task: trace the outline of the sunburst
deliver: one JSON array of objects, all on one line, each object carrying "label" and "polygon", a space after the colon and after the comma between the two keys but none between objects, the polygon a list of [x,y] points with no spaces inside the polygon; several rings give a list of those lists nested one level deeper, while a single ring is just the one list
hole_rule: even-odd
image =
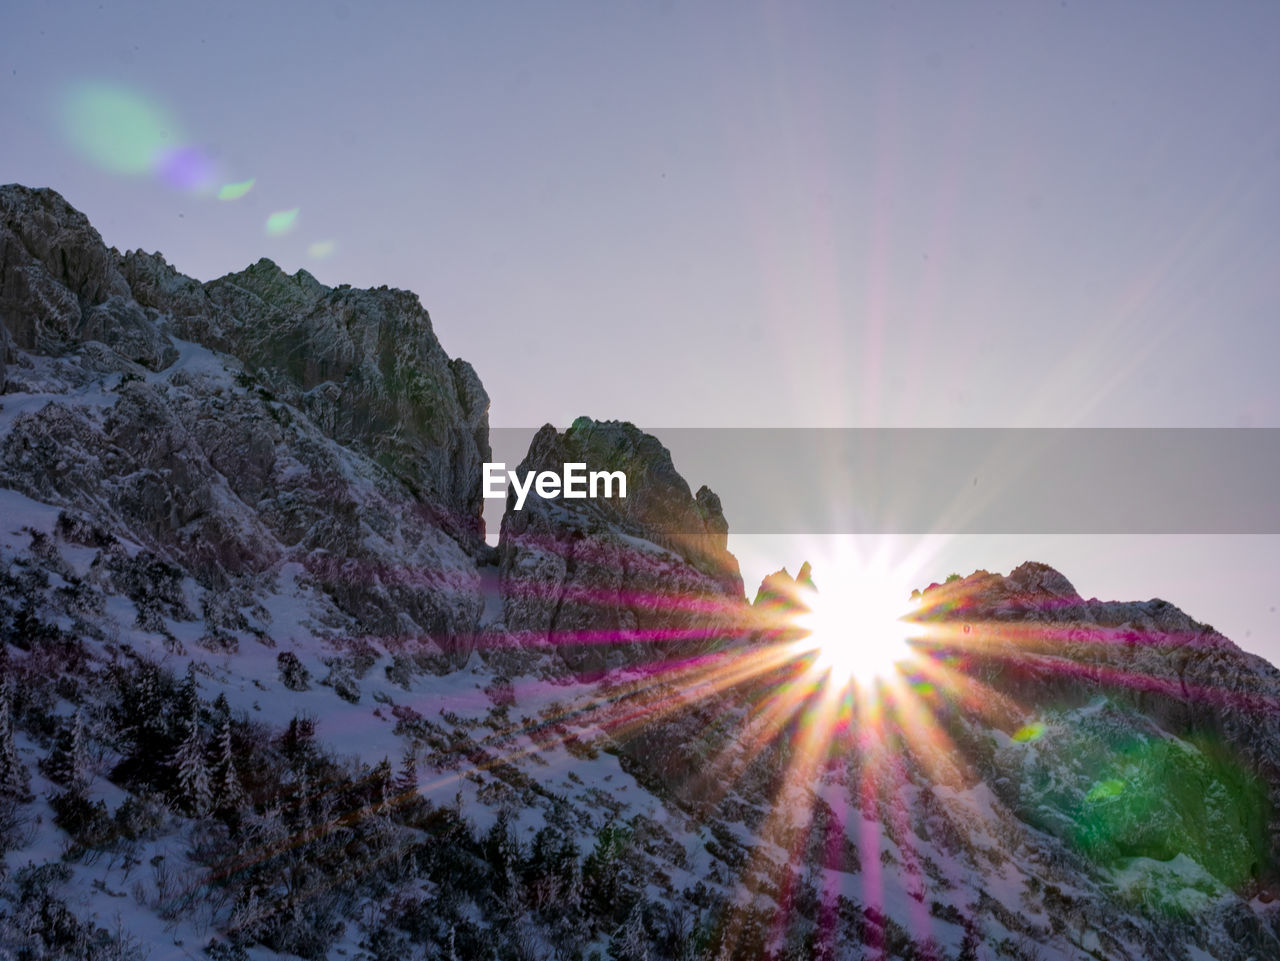
[{"label": "sunburst", "polygon": [[851,684],[866,687],[895,676],[899,665],[913,655],[908,642],[920,634],[920,625],[909,620],[919,603],[911,597],[907,572],[879,560],[839,559],[818,571],[821,588],[812,583],[799,585],[796,600],[802,609],[792,619],[795,626],[805,634],[794,643],[799,651],[813,653],[813,668],[823,673],[830,683],[840,686]]}]

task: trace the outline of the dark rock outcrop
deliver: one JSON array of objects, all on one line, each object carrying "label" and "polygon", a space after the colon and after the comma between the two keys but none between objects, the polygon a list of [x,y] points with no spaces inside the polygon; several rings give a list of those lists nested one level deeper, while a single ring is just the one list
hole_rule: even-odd
[{"label": "dark rock outcrop", "polygon": [[[1101,733],[1082,738],[1078,730],[1057,732],[1057,741],[1077,743],[1072,763],[1096,772],[1102,763],[1082,764],[1083,743],[1143,781],[1115,779],[1114,822],[1130,824],[1126,833],[1111,825],[1116,838],[1099,847],[1116,855],[1161,857],[1169,847],[1148,841],[1158,811],[1182,851],[1191,851],[1185,837],[1212,838],[1217,830],[1234,840],[1211,843],[1232,866],[1209,870],[1239,887],[1241,865],[1251,866],[1251,884],[1280,882],[1280,671],[1166,601],[1120,602],[1082,599],[1064,576],[1047,565],[1028,561],[1004,577],[983,572],[923,591],[918,619],[928,627],[934,643],[990,692],[988,722],[1003,709],[1025,718],[1083,716],[1085,726],[1108,732],[1111,744],[1100,743]],[[1165,743],[1171,738],[1194,745],[1200,753],[1192,758]],[[1097,806],[1080,791],[1070,800],[1087,813]],[[1210,802],[1197,785],[1224,793]],[[1110,705],[1102,721],[1094,717],[1097,703]]]},{"label": "dark rock outcrop", "polygon": [[275,398],[302,411],[333,440],[370,456],[407,485],[418,498],[440,508],[439,521],[476,550],[481,536],[480,466],[488,457],[488,396],[470,364],[448,357],[434,335],[429,316],[413,293],[385,288],[366,290],[326,287],[302,269],[291,277],[266,258],[246,269],[197,287],[155,256],[133,252],[121,264],[143,303],[169,316],[176,335],[234,355]]},{"label": "dark rock outcrop", "polygon": [[0,441],[0,482],[38,500],[74,509],[144,544],[212,590],[249,590],[272,581],[285,563],[297,562],[338,607],[331,627],[348,634],[431,639],[458,664],[470,653],[482,605],[474,559],[488,555],[481,516],[480,465],[488,456],[488,396],[471,366],[444,353],[416,296],[399,290],[328,289],[303,271],[289,277],[268,260],[205,285],[178,273],[157,254],[118,254],[58,193],[12,185],[0,188],[0,382],[19,411]]},{"label": "dark rock outcrop", "polygon": [[52,190],[9,185],[0,189],[0,322],[15,347],[44,354],[59,353],[85,341],[100,341],[115,349],[122,357],[156,371],[168,365],[178,356],[169,338],[156,327],[157,313],[147,313],[133,299],[114,252],[108,249],[87,218]]},{"label": "dark rock outcrop", "polygon": [[626,499],[544,500],[532,493],[519,512],[510,494],[498,548],[507,628],[526,644],[549,644],[571,670],[590,674],[625,665],[668,659],[698,651],[739,630],[745,606],[737,561],[726,549],[727,529],[717,496],[704,487],[695,497],[658,440],[629,424],[580,418],[562,435],[548,425],[537,434],[516,473],[523,478],[529,471],[560,471],[565,463],[585,463],[588,470],[623,470],[628,482]]}]

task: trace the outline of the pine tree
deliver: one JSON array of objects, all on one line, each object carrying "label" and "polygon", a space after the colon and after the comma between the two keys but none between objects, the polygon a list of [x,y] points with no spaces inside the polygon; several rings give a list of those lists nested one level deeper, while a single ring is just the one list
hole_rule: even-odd
[{"label": "pine tree", "polygon": [[178,691],[177,706],[178,718],[188,718],[192,716],[199,717],[200,702],[197,684],[193,665],[189,664]]},{"label": "pine tree", "polygon": [[551,872],[559,836],[558,830],[550,825],[544,825],[536,833],[531,846],[527,868],[531,876],[537,876]]},{"label": "pine tree", "polygon": [[238,812],[245,802],[246,798],[235,766],[231,730],[231,721],[229,716],[224,714],[215,746],[216,754],[212,772],[212,785],[216,810],[224,812]]},{"label": "pine tree", "polygon": [[555,869],[561,883],[564,901],[569,907],[575,907],[582,901],[583,883],[582,869],[576,844],[571,836],[565,834],[555,857]]},{"label": "pine tree", "polygon": [[133,756],[146,765],[159,755],[163,757],[165,741],[165,728],[164,707],[157,670],[152,664],[142,663],[133,677],[129,679],[123,708],[125,729],[134,743]]},{"label": "pine tree", "polygon": [[11,683],[7,678],[0,688],[0,797],[23,802],[30,800],[32,796],[29,789],[29,773],[17,750],[12,721],[13,707]]},{"label": "pine tree", "polygon": [[394,784],[394,792],[399,803],[407,803],[417,798],[419,786],[416,762],[417,755],[415,748],[411,744],[404,751],[401,767]]},{"label": "pine tree", "polygon": [[372,770],[369,776],[368,793],[370,801],[370,807],[374,813],[384,813],[389,810],[393,787],[392,786],[393,779],[392,772],[388,759],[384,757]]},{"label": "pine tree", "polygon": [[547,824],[540,829],[535,836],[525,867],[524,883],[530,890],[534,906],[540,911],[553,903],[567,908],[575,906],[580,900],[581,876],[578,863],[578,853],[571,837],[556,824]]},{"label": "pine tree", "polygon": [[64,720],[60,726],[52,747],[42,764],[42,769],[51,780],[60,785],[76,788],[82,791],[88,786],[89,780],[88,754],[82,712],[78,708],[73,716]]},{"label": "pine tree", "polygon": [[190,815],[201,816],[209,810],[212,800],[212,796],[204,753],[204,745],[199,726],[198,715],[192,713],[186,724],[186,733],[171,761],[177,787],[177,800],[180,807]]},{"label": "pine tree", "polygon": [[483,845],[486,858],[493,869],[495,877],[495,889],[501,892],[507,891],[514,885],[523,857],[523,852],[512,826],[512,814],[510,808],[504,806],[499,810],[497,818],[487,834]]},{"label": "pine tree", "polygon": [[644,926],[643,913],[640,903],[636,903],[632,908],[610,942],[609,956],[612,961],[649,961],[649,945]]},{"label": "pine tree", "polygon": [[595,846],[584,862],[582,870],[584,891],[594,903],[597,909],[603,912],[613,912],[624,899],[626,878],[620,864],[622,855],[630,841],[630,834],[627,828],[610,820],[597,833]]},{"label": "pine tree", "polygon": [[304,768],[315,757],[314,738],[314,723],[311,719],[294,716],[280,739],[281,749],[294,769]]}]

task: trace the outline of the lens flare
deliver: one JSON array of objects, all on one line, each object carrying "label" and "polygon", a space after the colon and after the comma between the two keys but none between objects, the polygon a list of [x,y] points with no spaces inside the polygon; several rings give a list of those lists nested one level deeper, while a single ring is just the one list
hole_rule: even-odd
[{"label": "lens flare", "polygon": [[128,88],[95,82],[75,85],[65,90],[59,105],[59,120],[62,133],[69,144],[98,167],[111,173],[130,176],[152,175],[174,188],[187,192],[205,192],[216,182],[216,165],[207,150],[188,143],[174,118],[157,103]]},{"label": "lens flare", "polygon": [[275,236],[286,234],[292,230],[295,224],[300,208],[295,207],[291,209],[273,212],[268,217],[265,224],[265,231],[268,235]]},{"label": "lens flare", "polygon": [[60,117],[63,132],[70,144],[100,167],[112,173],[138,175],[152,172],[161,160],[165,151],[173,149],[181,138],[174,122],[160,107],[126,88],[94,83],[77,85],[68,90],[61,103]]},{"label": "lens flare", "polygon": [[1037,721],[1024,726],[1017,731],[1012,736],[1013,740],[1017,742],[1024,743],[1031,742],[1039,739],[1043,736],[1045,729],[1044,723]]},{"label": "lens flare", "polygon": [[912,598],[907,573],[878,559],[843,558],[818,572],[825,586],[820,589],[816,584],[802,585],[797,599],[804,609],[793,618],[796,626],[806,633],[797,646],[814,652],[814,668],[825,673],[833,684],[844,685],[851,682],[862,685],[897,676],[897,665],[912,654],[906,641],[919,634],[919,626],[907,621],[918,601]]},{"label": "lens flare", "polygon": [[906,642],[911,633],[903,620],[907,613],[907,603],[866,582],[854,581],[828,595],[812,594],[811,610],[796,617],[797,625],[810,633],[805,640],[816,652],[815,667],[829,674],[833,681],[840,684],[850,681],[866,682],[892,676],[898,663],[909,655]]},{"label": "lens flare", "polygon": [[1117,778],[1110,778],[1096,783],[1085,796],[1086,802],[1095,802],[1120,796],[1125,791],[1125,782]]},{"label": "lens flare", "polygon": [[337,247],[336,242],[329,240],[312,242],[308,248],[307,252],[310,257],[317,259],[325,259],[333,255]]},{"label": "lens flare", "polygon": [[157,170],[161,177],[172,186],[185,191],[202,191],[210,187],[214,181],[215,172],[213,163],[203,151],[194,147],[182,147],[174,149],[162,151],[158,159]]},{"label": "lens flare", "polygon": [[256,182],[256,178],[249,178],[249,179],[237,182],[225,184],[219,189],[217,197],[221,201],[230,201],[239,199],[247,194],[254,186]]}]

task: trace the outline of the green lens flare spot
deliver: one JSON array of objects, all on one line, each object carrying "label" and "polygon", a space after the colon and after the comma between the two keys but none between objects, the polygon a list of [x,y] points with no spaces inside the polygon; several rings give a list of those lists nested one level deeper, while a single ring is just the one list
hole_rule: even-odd
[{"label": "green lens flare spot", "polygon": [[1037,740],[1044,735],[1045,725],[1041,722],[1034,722],[1021,728],[1012,735],[1013,740],[1017,742],[1024,743]]},{"label": "green lens flare spot", "polygon": [[268,235],[276,236],[285,234],[292,230],[295,224],[300,208],[295,208],[271,213],[266,220],[265,231]]},{"label": "green lens flare spot", "polygon": [[60,116],[63,134],[71,145],[103,169],[120,174],[144,174],[154,169],[168,149],[181,142],[181,135],[173,121],[161,108],[126,88],[87,82],[70,88],[62,98]]},{"label": "green lens flare spot", "polygon": [[1119,779],[1112,778],[1096,783],[1085,796],[1086,802],[1094,802],[1119,796],[1125,791],[1125,783]]},{"label": "green lens flare spot", "polygon": [[337,247],[336,242],[329,240],[312,242],[308,247],[307,252],[310,257],[317,259],[325,259],[333,255]]},{"label": "green lens flare spot", "polygon": [[225,184],[219,189],[217,197],[221,201],[230,201],[239,199],[247,194],[254,186],[256,182],[256,178],[250,178],[243,181]]}]

